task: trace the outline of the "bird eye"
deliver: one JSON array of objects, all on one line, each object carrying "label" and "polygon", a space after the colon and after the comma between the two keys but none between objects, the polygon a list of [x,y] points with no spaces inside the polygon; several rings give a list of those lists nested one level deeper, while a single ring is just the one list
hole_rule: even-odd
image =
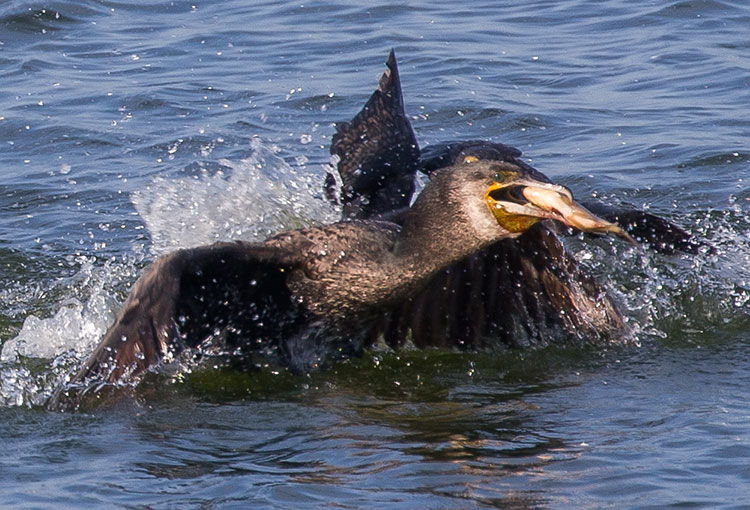
[{"label": "bird eye", "polygon": [[495,182],[500,183],[501,183],[505,180],[503,175],[500,173],[498,172],[494,174],[493,179]]}]

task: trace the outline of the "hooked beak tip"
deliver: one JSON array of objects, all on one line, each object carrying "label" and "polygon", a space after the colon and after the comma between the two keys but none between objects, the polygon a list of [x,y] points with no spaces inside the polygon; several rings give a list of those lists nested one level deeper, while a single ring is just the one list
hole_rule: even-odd
[{"label": "hooked beak tip", "polygon": [[[566,187],[550,184],[525,180],[507,184],[495,183],[489,188],[486,194],[486,199],[496,218],[504,227],[508,222],[508,216],[529,217],[534,221],[521,222],[527,228],[541,219],[547,218],[556,220],[568,226],[584,232],[606,234],[610,234],[620,237],[637,246],[637,242],[618,225],[598,217],[573,200],[572,195]],[[515,192],[511,193],[506,190],[514,187]],[[520,223],[516,220],[512,225]],[[503,191],[498,195],[497,190]]]}]

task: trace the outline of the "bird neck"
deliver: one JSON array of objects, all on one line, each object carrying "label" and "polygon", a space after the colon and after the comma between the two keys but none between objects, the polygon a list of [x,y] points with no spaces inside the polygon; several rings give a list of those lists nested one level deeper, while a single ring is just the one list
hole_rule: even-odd
[{"label": "bird neck", "polygon": [[476,228],[477,221],[484,221],[485,211],[472,211],[470,201],[465,201],[451,193],[427,194],[423,193],[414,204],[405,219],[403,227],[394,251],[397,262],[396,266],[409,273],[410,278],[427,279],[439,271],[459,261],[493,243],[497,239]]}]

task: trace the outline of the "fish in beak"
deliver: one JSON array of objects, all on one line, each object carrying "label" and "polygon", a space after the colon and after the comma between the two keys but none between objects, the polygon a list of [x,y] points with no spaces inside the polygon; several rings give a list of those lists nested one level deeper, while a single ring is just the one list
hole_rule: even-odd
[{"label": "fish in beak", "polygon": [[619,226],[596,216],[574,201],[571,192],[565,187],[529,179],[515,179],[517,180],[494,182],[485,192],[485,200],[499,224],[509,232],[522,233],[542,219],[553,219],[573,228],[589,233],[612,234],[637,245],[636,241]]}]

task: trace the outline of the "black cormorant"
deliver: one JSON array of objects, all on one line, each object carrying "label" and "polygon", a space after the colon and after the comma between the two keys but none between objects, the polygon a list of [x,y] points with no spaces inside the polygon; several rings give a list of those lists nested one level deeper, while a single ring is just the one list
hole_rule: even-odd
[{"label": "black cormorant", "polygon": [[[619,226],[593,215],[573,201],[569,192],[520,159],[519,150],[497,143],[478,141],[448,143],[421,153],[404,109],[395,56],[391,53],[384,76],[366,106],[351,122],[338,124],[331,151],[338,156],[339,181],[329,174],[326,192],[343,203],[344,219],[340,223],[280,233],[262,243],[228,242],[177,251],[156,260],[137,281],[112,326],[67,387],[89,388],[92,384],[133,382],[147,369],[188,349],[221,355],[244,367],[273,362],[303,373],[333,359],[352,356],[379,341],[397,349],[405,344],[471,349],[505,346],[541,345],[562,340],[589,341],[617,341],[626,331],[621,314],[602,288],[568,254],[555,231],[554,222],[587,232],[608,233],[630,238]],[[691,242],[688,235],[662,219],[635,212],[655,239],[671,228],[664,238],[676,244]],[[431,178],[411,206],[416,171],[428,173]]]}]

